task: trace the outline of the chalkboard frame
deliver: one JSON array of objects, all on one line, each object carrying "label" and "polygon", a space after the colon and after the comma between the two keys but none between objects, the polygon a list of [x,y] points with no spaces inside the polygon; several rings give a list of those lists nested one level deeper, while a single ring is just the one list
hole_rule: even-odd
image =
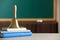
[{"label": "chalkboard frame", "polygon": [[[56,16],[57,18],[56,12],[57,14],[56,10],[57,12],[56,8],[57,4],[57,0],[53,0],[53,5],[54,5],[53,9],[54,13],[53,12],[54,15],[53,16],[55,17],[51,18],[18,18],[19,21],[34,21],[39,20],[50,21],[56,21]],[[12,18],[0,18],[0,21],[11,21]]]}]

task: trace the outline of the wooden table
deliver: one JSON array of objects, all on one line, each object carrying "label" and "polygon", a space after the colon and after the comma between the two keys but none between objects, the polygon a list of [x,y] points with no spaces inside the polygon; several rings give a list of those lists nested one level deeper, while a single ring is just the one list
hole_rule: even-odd
[{"label": "wooden table", "polygon": [[7,38],[0,38],[0,40],[60,40],[60,34],[58,33],[33,33],[33,35],[31,36],[19,37]]}]

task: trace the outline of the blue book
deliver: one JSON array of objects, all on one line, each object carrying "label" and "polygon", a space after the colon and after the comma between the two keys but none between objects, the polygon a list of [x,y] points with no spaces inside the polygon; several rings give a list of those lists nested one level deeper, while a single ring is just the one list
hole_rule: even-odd
[{"label": "blue book", "polygon": [[28,36],[32,36],[32,32],[1,32],[0,35],[0,37],[4,38],[15,37],[21,37]]}]

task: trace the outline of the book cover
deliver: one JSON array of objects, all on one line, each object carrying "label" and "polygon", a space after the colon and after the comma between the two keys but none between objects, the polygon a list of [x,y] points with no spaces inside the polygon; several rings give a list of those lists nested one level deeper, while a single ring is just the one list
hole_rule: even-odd
[{"label": "book cover", "polygon": [[0,37],[3,38],[15,37],[21,37],[28,36],[32,36],[32,32],[8,32],[4,33],[6,32],[2,33],[0,31]]}]

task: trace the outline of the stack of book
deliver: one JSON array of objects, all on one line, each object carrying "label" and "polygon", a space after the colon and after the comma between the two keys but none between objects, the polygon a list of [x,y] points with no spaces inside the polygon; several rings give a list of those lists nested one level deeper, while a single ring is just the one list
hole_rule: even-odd
[{"label": "stack of book", "polygon": [[32,32],[29,30],[25,28],[6,28],[8,29],[3,29],[3,31],[0,31],[0,37],[3,38],[15,37],[19,37],[28,36],[32,36]]}]

